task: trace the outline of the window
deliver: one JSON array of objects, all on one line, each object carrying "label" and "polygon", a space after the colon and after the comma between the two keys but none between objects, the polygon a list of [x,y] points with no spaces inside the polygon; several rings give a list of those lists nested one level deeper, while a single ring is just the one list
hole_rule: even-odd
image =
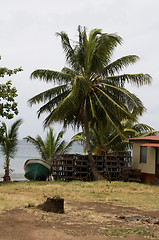
[{"label": "window", "polygon": [[147,147],[145,146],[140,146],[140,163],[147,163]]}]

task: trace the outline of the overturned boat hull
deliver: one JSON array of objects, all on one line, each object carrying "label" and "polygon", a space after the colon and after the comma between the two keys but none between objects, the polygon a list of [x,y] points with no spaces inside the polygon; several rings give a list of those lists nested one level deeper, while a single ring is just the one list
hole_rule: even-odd
[{"label": "overturned boat hull", "polygon": [[25,177],[26,178],[29,180],[40,181],[46,181],[49,176],[51,172],[51,165],[49,163],[42,159],[28,159],[25,163],[24,165]]}]

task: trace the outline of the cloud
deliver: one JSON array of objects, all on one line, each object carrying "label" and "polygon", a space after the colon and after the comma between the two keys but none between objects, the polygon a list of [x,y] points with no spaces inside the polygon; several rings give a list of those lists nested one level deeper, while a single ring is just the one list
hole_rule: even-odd
[{"label": "cloud", "polygon": [[[44,118],[37,120],[36,113],[38,106],[32,109],[27,105],[27,100],[36,94],[52,86],[52,84],[47,84],[37,80],[30,80],[29,76],[34,69],[41,68],[60,70],[65,64],[65,56],[61,47],[60,39],[55,36],[55,32],[66,31],[72,40],[77,39],[77,25],[87,26],[88,31],[94,28],[100,28],[105,32],[112,33],[117,32],[123,39],[123,45],[117,48],[114,55],[114,59],[125,55],[134,54],[139,55],[141,59],[140,61],[126,70],[126,72],[131,72],[135,73],[139,72],[150,73],[153,78],[152,86],[146,86],[138,89],[133,87],[129,87],[143,102],[147,109],[147,111],[141,119],[144,122],[157,127],[159,115],[158,108],[158,91],[159,83],[158,60],[159,44],[158,46],[159,36],[158,28],[159,22],[159,17],[158,13],[159,5],[159,0],[119,0],[83,0],[79,1],[75,0],[61,0],[57,1],[47,0],[22,0],[24,1],[16,0],[12,1],[6,0],[1,2],[0,29],[0,55],[2,55],[1,66],[5,66],[12,68],[22,66],[24,70],[23,72],[11,77],[18,90],[19,95],[18,99],[20,115],[19,116],[24,118],[24,128],[22,125],[20,136],[33,133],[43,134],[42,122]],[[69,136],[74,133],[69,130]]]}]

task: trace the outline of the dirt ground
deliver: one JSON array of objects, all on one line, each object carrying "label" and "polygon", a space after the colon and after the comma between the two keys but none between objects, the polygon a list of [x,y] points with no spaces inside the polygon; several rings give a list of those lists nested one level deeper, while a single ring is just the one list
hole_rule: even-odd
[{"label": "dirt ground", "polygon": [[0,215],[0,240],[49,240],[53,239],[58,240],[107,240],[120,239],[122,236],[125,239],[138,240],[155,238],[159,237],[159,211],[142,211],[132,207],[124,207],[114,203],[90,202],[65,202],[65,214],[58,214],[45,212],[35,207],[30,207],[26,206],[25,208],[3,211]]}]

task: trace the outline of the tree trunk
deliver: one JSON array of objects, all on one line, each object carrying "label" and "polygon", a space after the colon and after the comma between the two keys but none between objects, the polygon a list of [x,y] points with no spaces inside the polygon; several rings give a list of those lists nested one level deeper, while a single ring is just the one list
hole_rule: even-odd
[{"label": "tree trunk", "polygon": [[86,109],[85,108],[84,115],[84,125],[86,137],[86,144],[88,153],[88,157],[90,164],[90,165],[92,172],[93,176],[93,180],[104,180],[104,178],[99,172],[95,163],[93,159],[92,153],[90,145],[90,137],[89,130],[88,121]]},{"label": "tree trunk", "polygon": [[6,159],[5,173],[3,179],[3,181],[10,182],[11,180],[9,173],[9,159]]},{"label": "tree trunk", "polygon": [[107,159],[107,152],[106,151],[104,152],[105,158],[105,164],[108,176],[108,179],[111,184],[111,177],[108,166]]}]

